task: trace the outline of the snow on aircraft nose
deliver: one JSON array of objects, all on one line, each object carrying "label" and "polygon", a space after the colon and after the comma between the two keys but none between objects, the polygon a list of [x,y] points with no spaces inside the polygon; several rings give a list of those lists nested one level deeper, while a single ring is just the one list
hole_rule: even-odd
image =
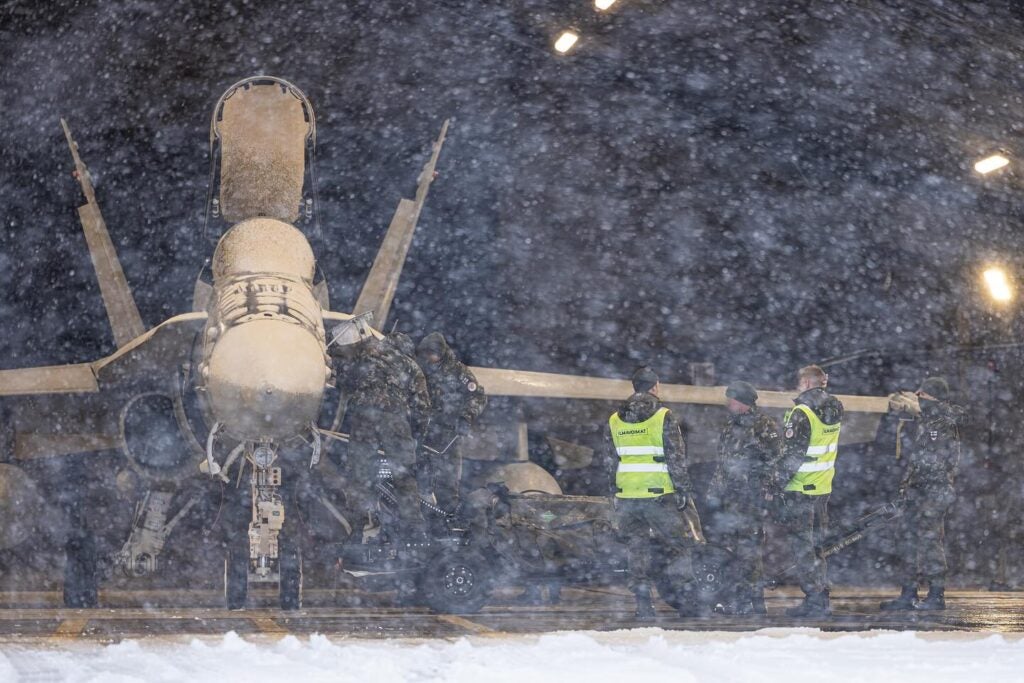
[{"label": "snow on aircraft nose", "polygon": [[317,417],[325,384],[325,366],[322,348],[315,336],[301,326],[282,320],[268,319],[252,321],[229,329],[216,343],[209,358],[207,386],[214,417],[228,433],[241,440],[285,439],[300,433]]}]

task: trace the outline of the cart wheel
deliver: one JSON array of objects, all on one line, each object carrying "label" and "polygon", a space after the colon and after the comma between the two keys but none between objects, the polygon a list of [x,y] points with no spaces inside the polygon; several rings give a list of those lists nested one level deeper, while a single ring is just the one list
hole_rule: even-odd
[{"label": "cart wheel", "polygon": [[495,580],[493,564],[481,551],[461,548],[444,548],[428,561],[419,577],[418,588],[426,604],[435,612],[453,614],[477,613],[486,603],[491,593]]},{"label": "cart wheel", "polygon": [[699,613],[712,611],[716,605],[726,599],[727,592],[736,586],[731,574],[732,568],[732,555],[723,548],[707,545],[691,548],[673,561],[658,575],[657,588],[662,599],[676,609]]}]

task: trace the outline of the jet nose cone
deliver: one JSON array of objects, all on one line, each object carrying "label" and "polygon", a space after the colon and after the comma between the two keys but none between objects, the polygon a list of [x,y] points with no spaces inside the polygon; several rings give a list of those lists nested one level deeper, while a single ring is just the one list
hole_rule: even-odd
[{"label": "jet nose cone", "polygon": [[317,338],[303,327],[286,321],[268,319],[252,321],[230,328],[216,343],[209,357],[207,385],[212,410],[215,418],[230,435],[243,440],[282,439],[298,434],[318,416],[327,372],[322,348]]}]

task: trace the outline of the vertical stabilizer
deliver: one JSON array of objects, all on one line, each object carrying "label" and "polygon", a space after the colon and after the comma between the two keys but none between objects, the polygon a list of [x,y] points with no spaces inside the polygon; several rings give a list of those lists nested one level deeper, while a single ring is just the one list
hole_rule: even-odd
[{"label": "vertical stabilizer", "polygon": [[435,174],[435,169],[450,121],[446,119],[438,138],[434,144],[431,156],[418,178],[418,185],[414,200],[401,199],[353,311],[355,315],[372,312],[374,326],[378,329],[383,329],[387,318],[419,217]]},{"label": "vertical stabilizer", "polygon": [[122,347],[146,331],[98,205],[87,167],[79,156],[78,149],[66,121],[62,118],[61,123],[72,154],[75,166],[75,175],[80,185],[87,203],[78,209],[79,215],[117,347]]}]

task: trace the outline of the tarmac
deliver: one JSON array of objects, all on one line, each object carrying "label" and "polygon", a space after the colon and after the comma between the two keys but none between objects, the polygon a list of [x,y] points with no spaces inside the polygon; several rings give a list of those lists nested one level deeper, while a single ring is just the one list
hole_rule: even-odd
[{"label": "tarmac", "polygon": [[515,590],[501,591],[480,613],[459,615],[434,614],[424,607],[398,607],[390,593],[362,593],[351,590],[305,590],[303,609],[286,611],[275,608],[276,590],[250,590],[250,602],[245,610],[224,610],[221,595],[215,591],[154,590],[148,591],[100,591],[100,609],[64,609],[59,591],[0,593],[0,643],[86,639],[110,643],[130,638],[216,635],[231,632],[272,636],[319,634],[357,638],[455,638],[466,635],[499,637],[505,634],[533,634],[578,630],[603,631],[654,626],[669,630],[729,631],[740,632],[771,628],[805,627],[834,632],[889,630],[1024,633],[1024,593],[957,590],[947,591],[947,610],[938,612],[879,612],[878,601],[896,594],[894,590],[834,587],[831,618],[797,619],[784,616],[784,608],[797,604],[800,595],[794,588],[769,591],[766,596],[768,615],[762,617],[715,615],[682,619],[667,605],[659,602],[655,622],[638,622],[634,617],[632,596],[621,587],[565,588],[558,604],[533,606],[515,604]]}]

